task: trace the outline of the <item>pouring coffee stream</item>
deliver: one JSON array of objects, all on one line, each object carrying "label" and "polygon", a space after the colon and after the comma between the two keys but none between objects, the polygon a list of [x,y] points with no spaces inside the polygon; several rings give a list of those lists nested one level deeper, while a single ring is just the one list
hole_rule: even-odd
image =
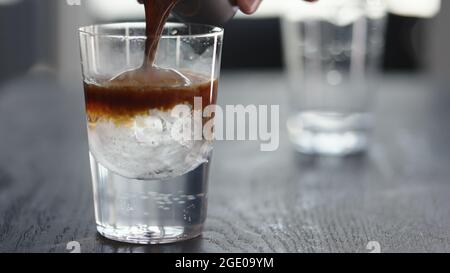
[{"label": "pouring coffee stream", "polygon": [[175,5],[180,1],[178,0],[138,0],[139,3],[143,3],[145,8],[146,29],[145,57],[141,67],[137,69],[125,72],[111,80],[117,83],[124,82],[132,82],[144,86],[178,86],[189,86],[191,83],[190,79],[179,72],[175,70],[161,68],[155,65],[155,60],[159,42],[166,22]]},{"label": "pouring coffee stream", "polygon": [[164,28],[164,25],[168,18],[175,5],[180,1],[178,0],[138,0],[139,3],[144,4],[145,9],[146,31],[147,40],[146,41],[145,56],[145,60],[142,67],[149,67],[154,65],[157,47]]}]

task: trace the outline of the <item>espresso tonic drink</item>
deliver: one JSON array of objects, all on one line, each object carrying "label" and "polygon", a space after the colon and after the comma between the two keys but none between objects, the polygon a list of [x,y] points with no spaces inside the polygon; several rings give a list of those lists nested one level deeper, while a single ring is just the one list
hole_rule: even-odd
[{"label": "espresso tonic drink", "polygon": [[[212,149],[212,139],[197,131],[212,119],[203,115],[203,109],[216,103],[223,30],[217,27],[168,23],[159,29],[155,27],[150,33],[148,24],[132,23],[88,26],[80,29],[81,47],[87,122],[97,228],[102,235],[115,240],[144,244],[172,242],[192,238],[201,234],[206,215],[207,200],[208,166]],[[168,5],[158,7],[166,9],[172,7]]]}]

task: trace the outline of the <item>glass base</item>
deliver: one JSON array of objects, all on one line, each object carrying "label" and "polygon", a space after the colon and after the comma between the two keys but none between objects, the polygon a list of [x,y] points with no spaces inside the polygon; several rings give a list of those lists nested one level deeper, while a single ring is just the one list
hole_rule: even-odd
[{"label": "glass base", "polygon": [[174,227],[166,226],[148,226],[128,228],[115,228],[111,226],[105,226],[97,225],[97,231],[103,236],[112,240],[137,244],[161,244],[172,243],[192,239],[201,235],[203,229],[203,225],[200,225],[191,227],[173,226]]},{"label": "glass base", "polygon": [[364,152],[369,146],[369,134],[371,126],[371,115],[367,113],[354,113],[348,114],[311,111],[309,112],[301,112],[289,119],[287,125],[289,136],[291,141],[299,152],[312,155],[325,155],[344,156]]},{"label": "glass base", "polygon": [[158,180],[139,180],[127,178],[110,171],[98,162],[91,153],[90,159],[93,184],[95,212],[98,233],[110,239],[125,242],[143,244],[156,244],[176,242],[193,238],[200,235],[206,218],[207,206],[208,163],[204,163],[195,169],[183,175],[167,179]]}]

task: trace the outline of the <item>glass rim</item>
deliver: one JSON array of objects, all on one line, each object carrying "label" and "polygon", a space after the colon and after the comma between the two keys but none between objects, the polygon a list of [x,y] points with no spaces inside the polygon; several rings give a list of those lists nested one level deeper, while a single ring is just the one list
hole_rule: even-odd
[{"label": "glass rim", "polygon": [[[89,30],[90,28],[94,29],[97,27],[118,29],[123,28],[136,28],[145,29],[145,22],[121,22],[123,23],[118,23],[96,24],[85,26],[78,28],[79,34],[90,35],[88,36],[99,37],[116,38],[123,39],[124,37],[128,37],[128,39],[145,39],[148,38],[144,35],[124,35],[101,33],[96,33],[95,30]],[[222,36],[224,32],[224,29],[220,27],[206,24],[189,23],[167,22],[164,26],[164,28],[171,27],[189,27],[193,26],[200,27],[205,27],[210,30],[207,32],[199,32],[198,34],[164,35],[161,36],[161,39],[191,38],[205,38]]]}]

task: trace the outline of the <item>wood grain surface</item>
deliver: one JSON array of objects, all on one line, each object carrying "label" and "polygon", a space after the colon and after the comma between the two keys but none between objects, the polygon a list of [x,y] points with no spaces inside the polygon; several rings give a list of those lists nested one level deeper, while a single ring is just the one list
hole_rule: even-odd
[{"label": "wood grain surface", "polygon": [[102,238],[95,229],[81,86],[70,87],[58,83],[52,75],[29,75],[0,85],[0,252],[70,252],[66,248],[68,241],[79,241],[82,252],[370,252],[366,247],[369,241],[379,241],[382,252],[450,252],[450,91],[445,81],[438,81],[424,76],[406,75],[389,76],[384,80],[376,98],[377,125],[372,146],[369,152],[363,155],[342,158],[302,156],[293,151],[287,139],[284,124],[288,109],[284,76],[279,72],[245,72],[232,74],[224,72],[219,91],[221,104],[279,104],[281,109],[280,148],[275,152],[259,152],[259,142],[217,142],[211,169],[208,219],[202,237],[181,243],[158,246],[143,246],[119,243]]}]

